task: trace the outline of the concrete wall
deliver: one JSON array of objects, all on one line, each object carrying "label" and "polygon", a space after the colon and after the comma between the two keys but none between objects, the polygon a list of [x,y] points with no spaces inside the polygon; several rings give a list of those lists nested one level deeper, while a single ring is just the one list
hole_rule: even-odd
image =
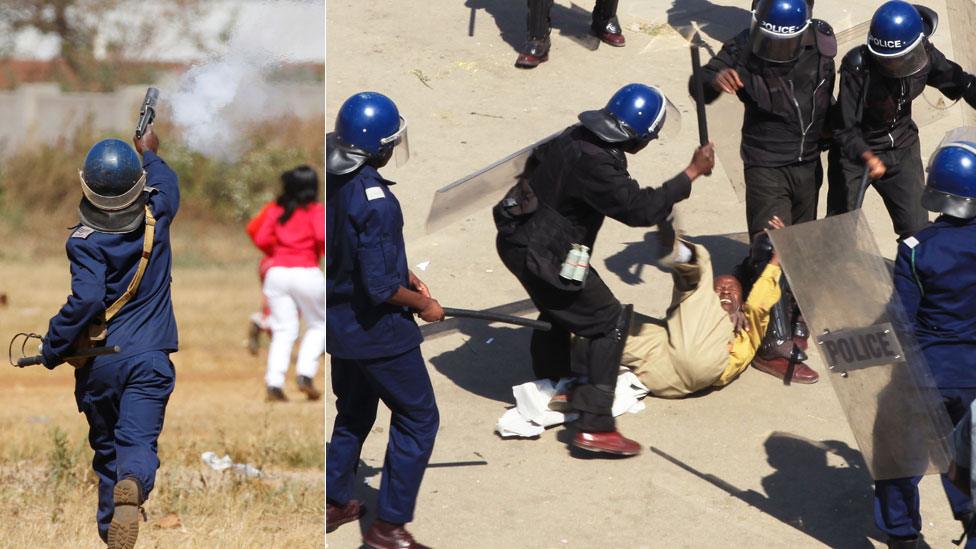
[{"label": "concrete wall", "polygon": [[[22,86],[12,91],[0,91],[0,156],[6,156],[15,152],[20,146],[41,143],[54,143],[60,138],[70,138],[78,127],[90,119],[96,130],[109,131],[119,131],[134,127],[138,116],[138,109],[146,90],[146,86],[133,86],[120,89],[112,93],[99,93],[63,92],[54,84],[32,84]],[[320,84],[278,84],[273,93],[276,103],[287,105],[288,110],[301,117],[320,116],[324,111],[324,87]],[[160,117],[165,115],[165,106],[161,105]]]}]

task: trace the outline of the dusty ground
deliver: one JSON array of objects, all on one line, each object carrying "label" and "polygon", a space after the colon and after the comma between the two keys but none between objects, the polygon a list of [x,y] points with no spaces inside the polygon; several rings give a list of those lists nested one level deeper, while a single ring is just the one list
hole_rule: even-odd
[{"label": "dusty ground", "polygon": [[[323,404],[309,402],[291,385],[285,388],[292,401],[278,406],[264,403],[264,352],[252,358],[243,347],[247,317],[260,300],[253,255],[244,237],[215,239],[211,231],[208,245],[190,241],[199,233],[181,232],[178,219],[174,236],[177,255],[173,293],[181,340],[181,351],[173,356],[178,378],[159,443],[161,462],[156,488],[146,506],[149,521],[140,533],[140,547],[322,547],[323,508]],[[74,401],[72,368],[66,364],[51,372],[39,367],[21,370],[6,366],[0,368],[0,515],[0,545],[7,547],[100,547],[93,521],[97,497],[86,436],[87,426]],[[0,263],[0,292],[7,294],[8,305],[0,310],[0,334],[5,342],[14,332],[28,330],[44,333],[47,321],[69,292],[68,267],[63,258],[50,258],[30,263],[10,258],[17,250],[12,246]],[[252,463],[266,473],[261,480],[244,480],[210,470],[199,458],[205,450],[230,455],[236,462]],[[164,517],[174,513],[180,519],[178,527],[162,528]],[[207,245],[221,247],[222,251],[208,256]]]},{"label": "dusty ground", "polygon": [[[622,432],[685,463],[683,468],[651,451],[629,460],[578,460],[567,454],[567,431],[555,427],[534,441],[503,441],[492,433],[495,421],[513,401],[509,387],[532,378],[527,355],[528,329],[469,324],[464,330],[423,345],[442,412],[441,430],[411,529],[422,542],[438,547],[869,547],[880,543],[871,516],[871,480],[829,383],[788,387],[753,369],[726,389],[683,401],[647,399],[647,411],[619,419]],[[688,51],[670,25],[696,20],[713,45],[748,23],[747,3],[720,5],[701,0],[621,2],[620,14],[629,45],[588,51],[577,42],[588,24],[590,1],[578,6],[559,0],[553,12],[553,47],[550,61],[532,72],[511,67],[524,34],[525,2],[480,0],[426,2],[421,6],[392,8],[389,2],[338,0],[329,2],[327,16],[327,121],[348,95],[367,88],[392,95],[409,121],[412,158],[404,168],[386,170],[404,209],[410,265],[431,261],[423,277],[444,305],[480,309],[524,299],[524,293],[495,256],[490,215],[487,207],[441,232],[425,235],[424,222],[434,190],[575,121],[578,111],[601,107],[616,89],[632,80],[659,84],[683,112],[683,131],[675,142],[654,144],[631,161],[631,173],[646,185],[656,185],[684,167],[697,140],[693,104],[684,91],[688,70]],[[619,297],[647,313],[661,315],[671,292],[669,278],[647,264],[648,232],[607,221],[593,260]],[[679,207],[685,229],[708,246],[722,271],[745,254],[745,246],[726,236],[745,231],[745,212],[720,170],[713,177],[696,182],[692,197]],[[960,530],[949,514],[936,477],[922,480],[923,531],[933,547],[947,547]],[[389,417],[381,415],[363,453],[361,497],[374,501]],[[819,0],[816,13],[840,30],[870,18],[875,2]],[[879,197],[871,191],[864,206],[882,250],[891,255],[895,239]],[[958,106],[941,124],[922,131],[923,153],[927,156],[946,128],[959,124]],[[360,529],[348,525],[329,537],[330,548],[358,547]],[[935,42],[949,53],[948,33],[941,30]],[[715,108],[740,108],[727,98]],[[328,399],[327,417],[334,415],[333,400]]]}]

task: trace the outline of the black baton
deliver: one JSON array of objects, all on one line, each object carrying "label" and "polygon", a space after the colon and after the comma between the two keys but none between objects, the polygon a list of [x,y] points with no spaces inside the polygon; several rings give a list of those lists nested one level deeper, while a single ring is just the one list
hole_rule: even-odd
[{"label": "black baton", "polygon": [[[121,350],[119,346],[112,346],[110,347],[99,347],[80,352],[75,355],[64,359],[66,362],[70,360],[100,356],[119,353]],[[43,355],[36,355],[21,358],[17,360],[16,366],[21,368],[32,365],[43,364]]]},{"label": "black baton", "polygon": [[709,142],[707,124],[706,111],[702,78],[701,72],[700,53],[699,49],[701,42],[700,35],[696,32],[691,42],[690,49],[691,55],[693,82],[695,97],[699,137],[700,145],[704,146]]},{"label": "black baton", "polygon": [[542,331],[551,331],[551,324],[547,322],[486,311],[471,310],[443,307],[444,315],[452,317],[465,318],[497,322],[528,327]]}]

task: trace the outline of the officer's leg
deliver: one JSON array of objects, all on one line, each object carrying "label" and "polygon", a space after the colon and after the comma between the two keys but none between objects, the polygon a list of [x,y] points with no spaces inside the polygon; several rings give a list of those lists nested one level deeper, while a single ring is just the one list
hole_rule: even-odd
[{"label": "officer's leg", "polygon": [[550,47],[550,11],[554,0],[528,0],[527,33],[527,41],[518,56],[515,65],[517,67],[529,69],[537,66],[547,60]]},{"label": "officer's leg", "polygon": [[790,168],[791,200],[791,223],[796,224],[816,220],[819,192],[822,180],[822,167],[819,159]]},{"label": "officer's leg", "polygon": [[834,180],[830,181],[831,188],[828,192],[833,192],[833,199],[828,193],[828,208],[834,211],[828,215],[850,212],[856,208],[857,197],[864,173],[864,164],[859,161],[852,161],[838,153],[837,158],[838,169],[833,173],[838,181],[837,185],[838,189],[835,193],[832,188],[835,184]]},{"label": "officer's leg", "polygon": [[300,325],[298,306],[288,292],[290,278],[292,269],[276,267],[269,270],[264,285],[264,293],[267,298],[271,314],[270,322],[272,333],[272,338],[268,349],[267,369],[265,381],[269,388],[283,388],[294,344],[298,337]]},{"label": "officer's leg", "polygon": [[392,412],[389,441],[385,458],[378,502],[377,518],[395,524],[402,524],[412,521],[417,497],[422,479],[431,454],[439,424],[439,414],[427,369],[419,347],[398,356],[374,361],[364,361],[363,371],[372,384],[375,391]]},{"label": "officer's leg", "polygon": [[325,293],[325,281],[322,271],[317,268],[303,270],[301,283],[296,291],[295,297],[306,325],[306,330],[299,349],[296,366],[297,375],[314,378],[318,370],[319,358],[324,354],[325,338],[325,309],[322,297]]},{"label": "officer's leg", "polygon": [[595,29],[602,28],[612,19],[616,17],[618,4],[618,0],[596,0],[595,6],[592,15],[592,24]]},{"label": "officer's leg", "polygon": [[362,446],[373,426],[376,416],[379,397],[365,373],[359,361],[331,357],[331,380],[333,392],[336,397],[336,413],[331,440],[327,448],[326,467],[326,495],[328,502],[334,505],[343,506],[353,499],[356,479]]},{"label": "officer's leg", "polygon": [[126,377],[119,376],[123,381],[119,406],[120,416],[115,430],[118,480],[133,478],[138,481],[142,490],[142,499],[146,499],[153,488],[159,463],[157,452],[157,441],[163,427],[166,406],[175,384],[175,370],[167,354],[162,352],[151,352],[135,356],[125,365]]},{"label": "officer's leg", "polygon": [[570,375],[570,354],[571,336],[570,332],[563,328],[550,316],[543,311],[538,318],[543,321],[549,322],[553,328],[549,331],[533,330],[530,344],[530,352],[534,374],[537,379],[548,378],[554,380]]},{"label": "officer's leg", "polygon": [[751,239],[766,230],[769,219],[775,215],[788,224],[792,224],[792,202],[789,189],[786,182],[785,168],[749,167],[744,172],[746,187],[746,204],[748,228]]},{"label": "officer's leg", "polygon": [[615,431],[615,423],[611,412],[617,376],[628,331],[630,315],[614,296],[595,270],[591,269],[583,289],[573,295],[565,307],[548,308],[547,312],[560,324],[585,340],[579,343],[587,349],[579,355],[585,357],[585,364],[574,364],[573,370],[588,376],[587,383],[576,386],[570,403],[581,415],[576,427],[583,431],[600,432]]},{"label": "officer's leg", "polygon": [[894,231],[903,239],[908,237],[925,227],[928,223],[928,212],[920,205],[924,187],[924,172],[918,143],[907,149],[891,151],[882,155],[882,159],[889,168],[882,180],[874,185],[880,194],[891,217]]},{"label": "officer's leg", "polygon": [[828,183],[827,199],[827,207],[826,216],[832,216],[849,211],[848,198],[848,185],[841,158],[842,154],[838,145],[834,144],[829,148],[828,155],[827,179]]},{"label": "officer's leg", "polygon": [[[953,426],[957,426],[969,409],[976,395],[976,390],[968,389],[959,389],[955,390],[943,390],[942,395],[945,406]],[[963,520],[972,515],[973,508],[971,499],[950,481],[947,474],[942,474],[941,478],[944,489],[955,519]]]},{"label": "officer's leg", "polygon": [[875,520],[877,527],[891,537],[898,538],[911,538],[917,536],[921,529],[920,505],[918,486],[921,477],[880,480],[875,482],[874,509]]},{"label": "officer's leg", "polygon": [[99,534],[103,541],[107,540],[107,534],[113,511],[113,491],[116,481],[116,453],[115,426],[119,416],[118,396],[111,384],[111,369],[87,367],[76,371],[76,392],[80,411],[84,413],[89,425],[89,444],[94,452],[92,467],[99,481],[98,490],[98,508],[96,517]]}]

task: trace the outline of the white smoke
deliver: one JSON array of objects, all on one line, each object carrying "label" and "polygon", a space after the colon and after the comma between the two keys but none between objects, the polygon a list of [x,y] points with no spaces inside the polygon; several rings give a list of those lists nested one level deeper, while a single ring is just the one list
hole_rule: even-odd
[{"label": "white smoke", "polygon": [[163,91],[174,122],[180,128],[185,144],[193,150],[228,161],[236,159],[242,151],[245,129],[254,123],[272,120],[289,113],[290,109],[286,101],[276,101],[274,89],[267,79],[276,69],[290,62],[302,59],[299,51],[308,49],[309,42],[322,44],[324,60],[324,5],[317,21],[309,19],[309,5],[316,13],[322,2],[293,2],[290,10],[280,2],[261,2],[258,8],[238,15],[222,53],[211,55],[207,60],[188,69],[171,89]]}]

